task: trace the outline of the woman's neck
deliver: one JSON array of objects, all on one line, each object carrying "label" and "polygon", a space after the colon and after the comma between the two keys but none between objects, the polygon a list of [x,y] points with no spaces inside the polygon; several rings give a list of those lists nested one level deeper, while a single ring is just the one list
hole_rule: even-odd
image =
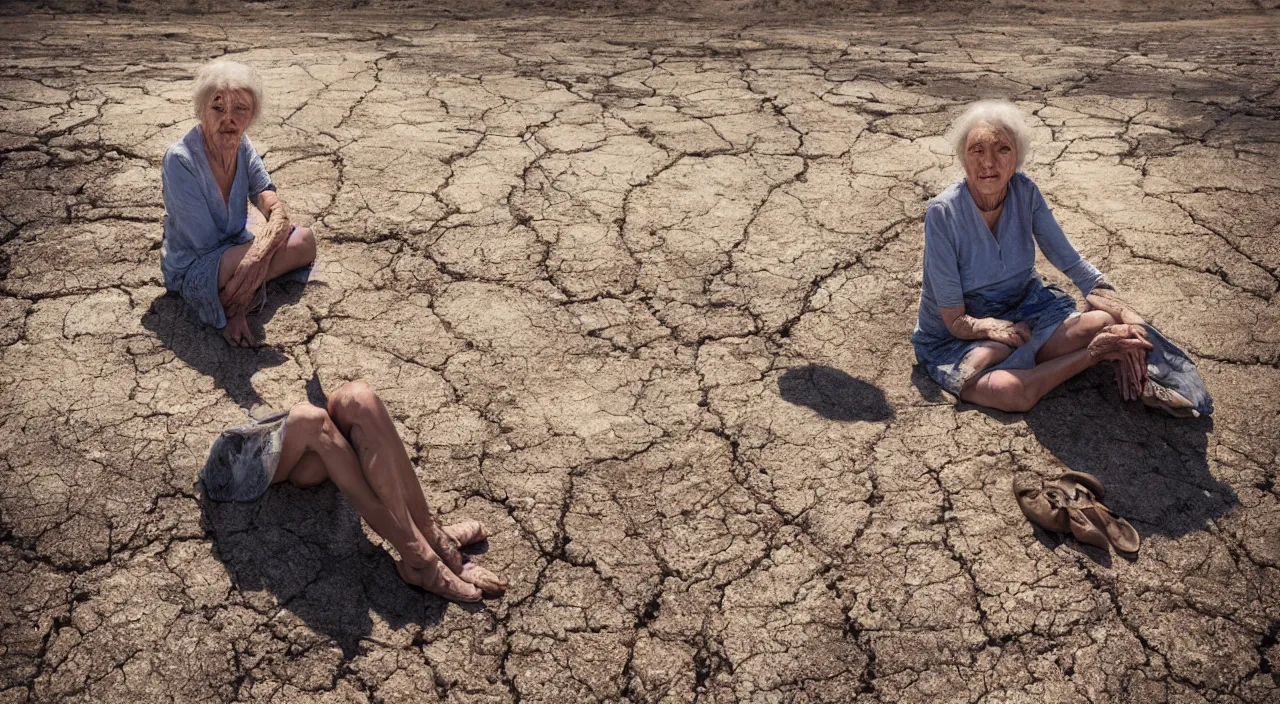
[{"label": "woman's neck", "polygon": [[990,213],[996,211],[1002,206],[1007,194],[1008,189],[1007,184],[996,194],[989,196],[980,193],[972,189],[970,191],[972,197],[979,210],[985,213]]},{"label": "woman's neck", "polygon": [[207,130],[201,129],[203,146],[208,160],[214,165],[225,172],[231,171],[235,167],[238,148],[238,144],[225,149],[220,149],[209,140]]}]

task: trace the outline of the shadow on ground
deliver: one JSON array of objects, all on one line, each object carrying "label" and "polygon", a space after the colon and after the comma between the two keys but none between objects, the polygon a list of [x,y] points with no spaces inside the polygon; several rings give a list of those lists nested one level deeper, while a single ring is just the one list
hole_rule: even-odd
[{"label": "shadow on ground", "polygon": [[440,622],[448,603],[400,580],[388,551],[372,543],[362,529],[361,519],[330,482],[314,489],[299,489],[286,484],[272,486],[260,501],[245,504],[219,503],[202,498],[202,525],[237,591],[258,610],[284,608],[315,632],[332,640],[349,660],[358,654],[361,641],[375,636],[373,613],[391,629],[398,630],[411,623],[424,627]]},{"label": "shadow on ground", "polygon": [[834,368],[816,365],[807,365],[789,369],[781,375],[778,381],[779,392],[783,399],[794,404],[808,407],[827,419],[846,422],[859,421],[886,421],[896,417],[893,409],[887,402],[883,391],[874,385],[851,376],[844,372]]},{"label": "shadow on ground", "polygon": [[1232,510],[1239,500],[1233,488],[1213,477],[1207,460],[1208,440],[1213,428],[1212,418],[1176,419],[1137,403],[1121,401],[1108,372],[1093,370],[1049,395],[1026,415],[988,413],[1005,423],[1023,419],[1038,441],[1068,468],[1097,475],[1106,489],[1106,504],[1114,511],[1130,520],[1144,537],[1157,534],[1175,538],[1205,528],[1207,524]]},{"label": "shadow on ground", "polygon": [[912,367],[910,380],[912,384],[926,401],[933,403],[953,402],[954,398],[945,393],[942,389],[928,374],[923,365],[917,364]]},{"label": "shadow on ground", "polygon": [[[142,319],[143,327],[157,335],[163,344],[193,369],[212,378],[240,406],[249,409],[263,401],[251,384],[252,375],[262,369],[278,366],[286,361],[285,355],[275,347],[265,346],[252,349],[233,348],[222,338],[222,332],[202,323],[195,312],[188,307],[176,293],[167,293],[154,301]],[[281,307],[299,301],[306,286],[296,282],[280,283],[268,283],[267,303],[263,310],[249,317],[250,328],[257,339],[265,339],[264,325]]]}]

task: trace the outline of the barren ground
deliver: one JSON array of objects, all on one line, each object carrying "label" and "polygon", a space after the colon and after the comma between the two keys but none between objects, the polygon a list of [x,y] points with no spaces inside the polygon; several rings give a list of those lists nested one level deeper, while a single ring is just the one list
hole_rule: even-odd
[{"label": "barren ground", "polygon": [[[1153,22],[1077,17],[850,16],[813,22],[562,16],[435,21],[375,8],[343,15],[255,9],[223,15],[8,15],[0,35],[0,702],[304,701],[451,702],[1276,702],[1280,696],[1280,502],[1276,482],[1280,426],[1280,19],[1274,14]],[[1037,148],[1027,167],[1076,244],[1152,322],[1192,351],[1218,405],[1213,420],[1175,421],[1121,401],[1106,370],[1086,372],[1021,416],[956,406],[911,369],[925,201],[958,175],[940,133],[967,100],[1011,96],[1032,116]],[[218,430],[334,389],[354,377],[369,380],[388,400],[432,503],[446,516],[482,517],[495,532],[480,560],[511,578],[509,595],[471,608],[449,605],[401,583],[385,551],[335,489],[274,488],[256,505],[203,507],[193,481]],[[273,287],[257,351],[233,351],[160,286],[160,160],[166,146],[191,128],[190,78],[201,62],[226,51],[261,70],[271,103],[250,134],[297,221],[316,224],[322,247],[312,284]],[[1019,472],[1049,476],[1067,467],[1095,472],[1107,483],[1109,503],[1144,535],[1142,556],[1131,562],[1034,530],[1019,514],[1009,487]]]}]

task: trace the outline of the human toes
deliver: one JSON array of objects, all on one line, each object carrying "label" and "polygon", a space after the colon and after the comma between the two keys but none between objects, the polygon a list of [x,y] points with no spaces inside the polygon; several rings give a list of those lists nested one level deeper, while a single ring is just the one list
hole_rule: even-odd
[{"label": "human toes", "polygon": [[438,561],[433,562],[424,567],[412,567],[402,561],[397,563],[397,570],[404,581],[418,586],[429,592],[450,600],[462,602],[475,602],[480,600],[483,595],[479,588],[464,581],[457,575]]},{"label": "human toes", "polygon": [[477,520],[466,520],[443,527],[444,532],[464,547],[477,543],[488,538],[489,534],[483,523]]},{"label": "human toes", "polygon": [[508,581],[491,571],[472,562],[468,562],[464,565],[460,576],[463,580],[479,588],[485,596],[499,596],[504,593],[508,585]]}]

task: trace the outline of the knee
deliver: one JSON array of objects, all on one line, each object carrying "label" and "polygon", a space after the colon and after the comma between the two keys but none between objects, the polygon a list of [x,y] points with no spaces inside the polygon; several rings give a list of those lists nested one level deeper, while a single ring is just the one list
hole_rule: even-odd
[{"label": "knee", "polygon": [[290,410],[287,422],[289,432],[301,432],[309,439],[319,438],[326,432],[327,428],[332,426],[329,414],[326,410],[308,403],[301,403],[293,406]]},{"label": "knee", "polygon": [[361,419],[377,411],[380,404],[380,400],[369,385],[365,381],[357,380],[345,384],[329,397],[328,414],[344,427],[356,423]]},{"label": "knee", "polygon": [[1031,410],[1039,399],[1032,397],[1025,385],[1015,380],[993,380],[991,387],[991,406],[1002,411],[1014,413],[1025,413]]},{"label": "knee", "polygon": [[1093,310],[1081,314],[1080,328],[1084,337],[1090,339],[1104,328],[1118,322],[1110,313],[1102,310]]},{"label": "knee", "polygon": [[317,245],[314,231],[308,227],[297,227],[290,238],[289,245],[291,249],[295,250],[299,259],[304,259],[308,263],[314,261],[317,250]]}]

